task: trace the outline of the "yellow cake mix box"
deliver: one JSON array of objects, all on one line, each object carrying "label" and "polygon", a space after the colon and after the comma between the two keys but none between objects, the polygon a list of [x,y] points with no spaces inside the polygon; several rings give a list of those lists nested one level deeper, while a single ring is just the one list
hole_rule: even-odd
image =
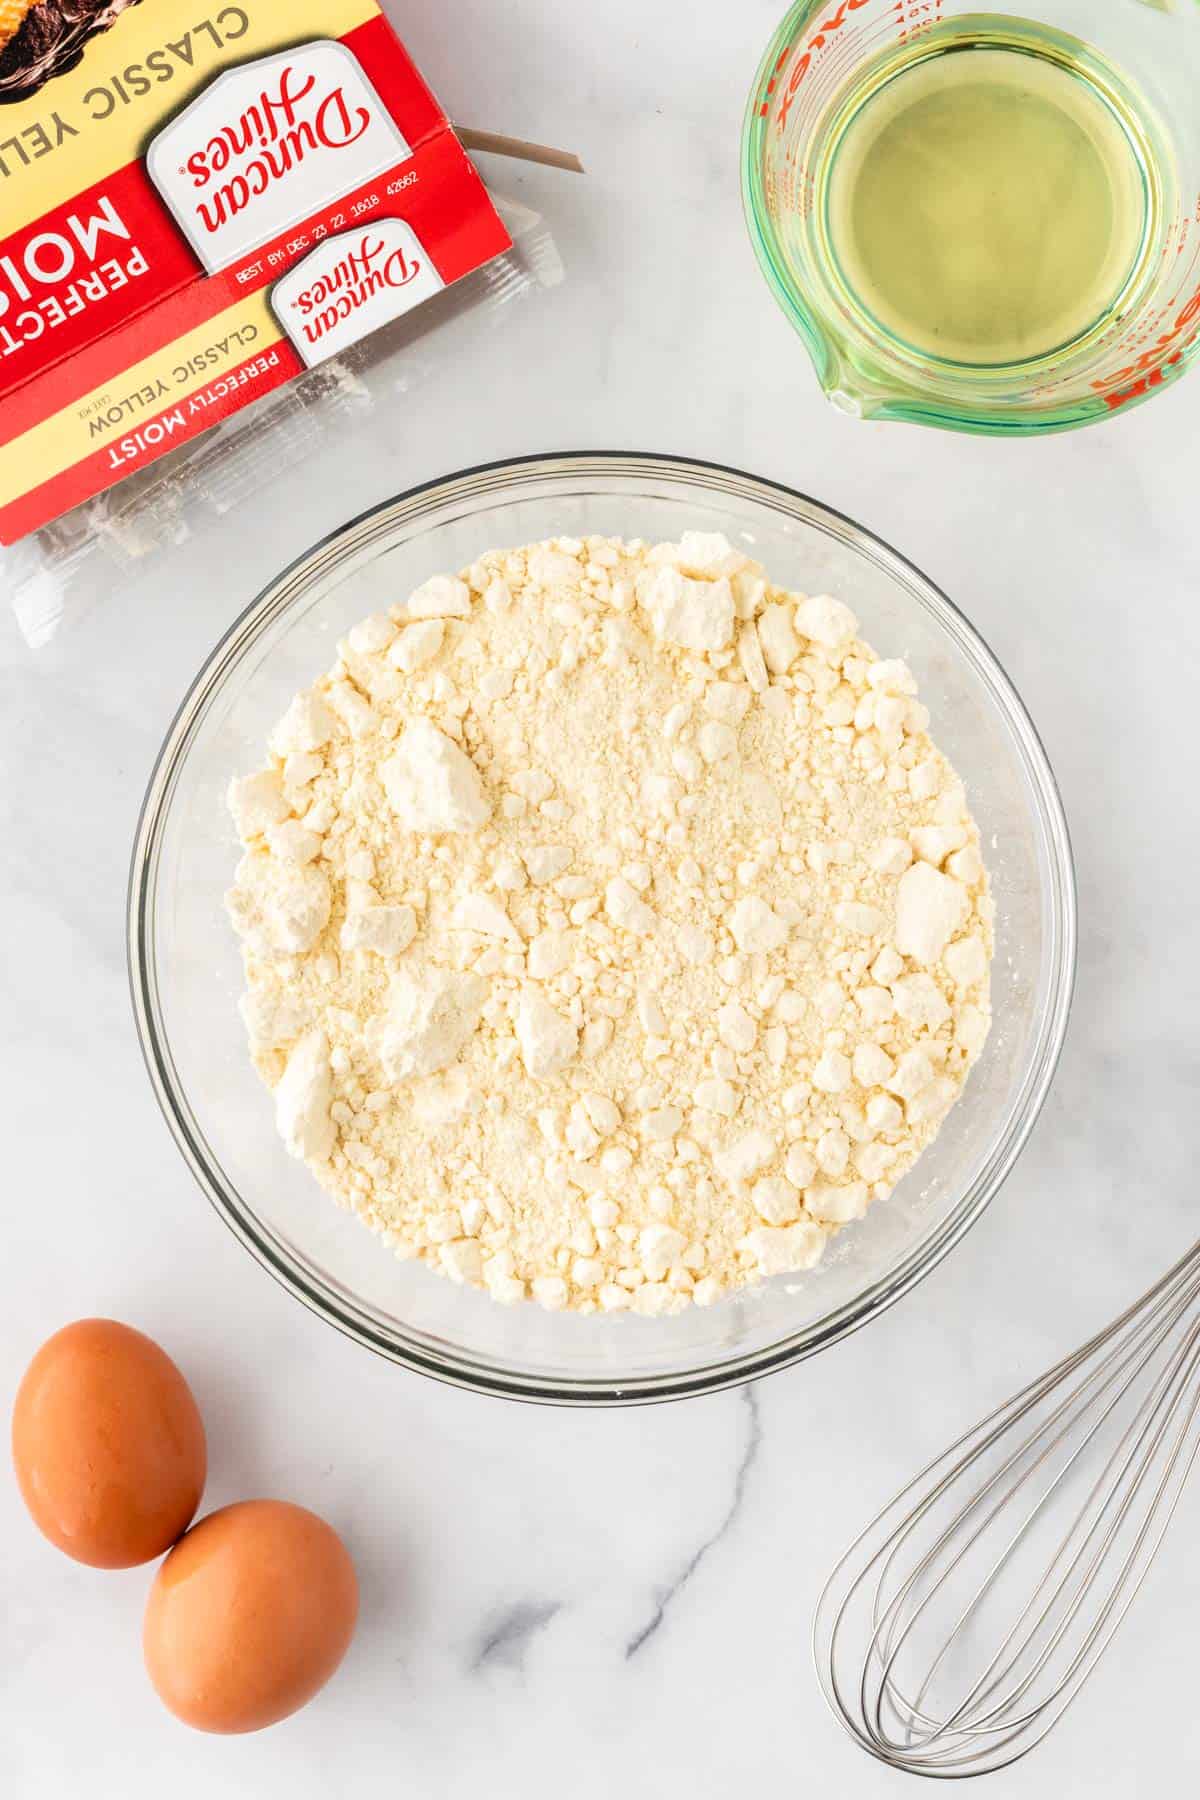
[{"label": "yellow cake mix box", "polygon": [[358,341],[511,248],[508,233],[446,116],[374,0],[251,0],[206,8],[185,0],[0,0],[0,543],[12,543]]}]

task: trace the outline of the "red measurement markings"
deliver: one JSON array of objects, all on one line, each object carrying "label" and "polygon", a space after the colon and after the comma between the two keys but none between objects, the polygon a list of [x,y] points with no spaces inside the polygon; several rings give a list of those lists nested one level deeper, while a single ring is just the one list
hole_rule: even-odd
[{"label": "red measurement markings", "polygon": [[899,29],[900,41],[906,43],[928,30],[941,19],[942,11],[942,0],[894,0],[893,10]]},{"label": "red measurement markings", "polygon": [[[877,0],[838,0],[836,4],[804,41],[804,50],[793,63],[778,102],[776,129],[781,134],[786,128],[789,113],[799,91],[813,65],[813,61],[836,35],[844,29],[849,19],[869,5],[875,4]],[[780,83],[784,67],[798,46],[792,45],[780,54],[760,108],[760,117],[767,117],[771,110],[771,102]]]},{"label": "red measurement markings", "polygon": [[1102,393],[1107,407],[1112,411],[1142,397],[1165,381],[1172,372],[1178,372],[1188,350],[1200,335],[1200,288],[1196,289],[1175,319],[1170,329],[1164,333],[1130,365],[1092,383],[1093,389]]}]

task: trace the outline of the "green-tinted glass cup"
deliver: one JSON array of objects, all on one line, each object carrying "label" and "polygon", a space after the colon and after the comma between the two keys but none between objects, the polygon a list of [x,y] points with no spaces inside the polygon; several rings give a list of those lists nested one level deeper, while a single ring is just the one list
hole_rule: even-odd
[{"label": "green-tinted glass cup", "polygon": [[[1035,0],[1036,14],[988,15],[966,0],[796,0],[766,50],[747,108],[742,147],[743,194],[753,245],[771,289],[804,340],[828,399],[854,417],[901,420],[974,433],[1027,435],[1073,428],[1112,416],[1153,396],[1183,373],[1200,350],[1200,0]],[[908,343],[875,319],[847,287],[832,246],[828,203],[829,169],[862,97],[910,55],[976,39],[982,30],[1005,30],[1007,21],[1044,56],[1086,77],[1125,131],[1143,186],[1146,229],[1128,278],[1106,311],[1069,344],[1027,361],[997,365],[940,360]]]}]

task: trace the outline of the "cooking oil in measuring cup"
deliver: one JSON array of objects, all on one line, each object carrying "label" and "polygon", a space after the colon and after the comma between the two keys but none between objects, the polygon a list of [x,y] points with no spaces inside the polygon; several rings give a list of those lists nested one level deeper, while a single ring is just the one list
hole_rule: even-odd
[{"label": "cooking oil in measuring cup", "polygon": [[1128,81],[1092,47],[1017,18],[972,14],[945,22],[863,64],[829,111],[812,166],[814,208],[827,268],[844,308],[921,358],[993,370],[1076,353],[1111,326],[1137,294],[1160,247],[1162,214],[1169,181]]},{"label": "cooking oil in measuring cup", "polygon": [[848,415],[1010,436],[1067,430],[1104,419],[1159,394],[1200,357],[1200,0],[1024,0],[1034,17],[983,12],[970,0],[794,0],[760,61],[741,142],[743,190],[752,243],[765,277],[808,351],[825,394]]}]

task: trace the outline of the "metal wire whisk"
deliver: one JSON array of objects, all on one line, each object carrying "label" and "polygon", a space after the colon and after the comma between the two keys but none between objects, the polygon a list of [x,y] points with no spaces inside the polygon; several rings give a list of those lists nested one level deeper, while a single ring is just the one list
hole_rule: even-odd
[{"label": "metal wire whisk", "polygon": [[813,1634],[815,1666],[828,1703],[851,1736],[877,1759],[904,1771],[942,1779],[968,1778],[1007,1767],[1038,1745],[1072,1703],[1109,1644],[1149,1571],[1200,1447],[1200,1242],[1124,1314],[969,1431],[917,1476],[869,1525],[839,1562],[818,1603]]}]

